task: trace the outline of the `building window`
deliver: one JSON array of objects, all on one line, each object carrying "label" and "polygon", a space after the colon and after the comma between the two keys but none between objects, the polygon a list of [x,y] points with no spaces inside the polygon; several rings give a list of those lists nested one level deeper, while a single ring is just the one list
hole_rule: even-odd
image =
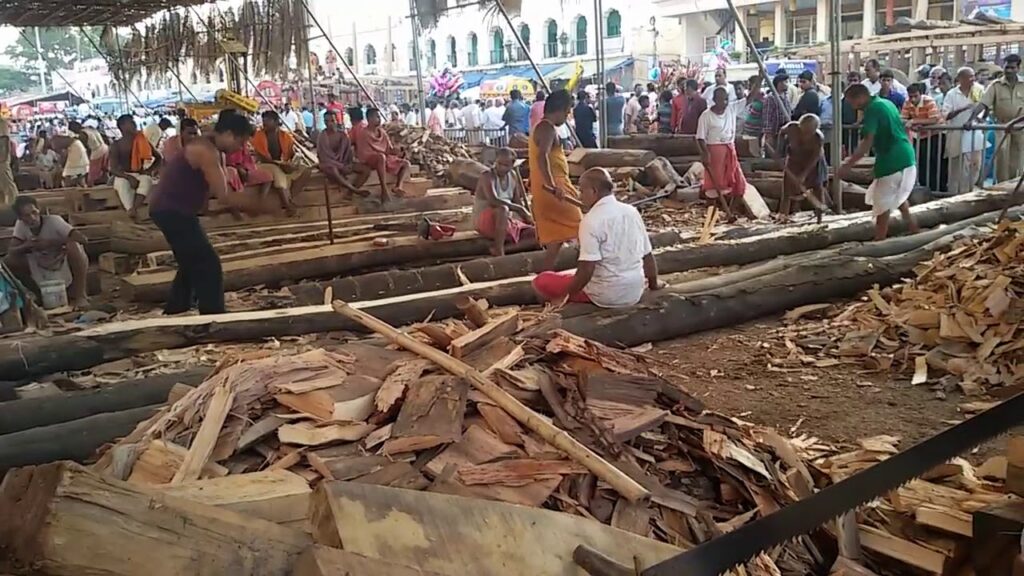
[{"label": "building window", "polygon": [[789,23],[789,45],[794,46],[802,46],[811,44],[814,40],[816,24],[816,16],[806,16],[804,17],[793,17]]},{"label": "building window", "polygon": [[364,61],[366,65],[371,66],[376,65],[377,61],[376,51],[372,44],[367,44],[364,50]]},{"label": "building window", "polygon": [[427,64],[428,68],[433,69],[437,68],[437,61],[436,44],[433,39],[429,39],[427,43]]},{"label": "building window", "polygon": [[720,45],[721,41],[721,37],[717,35],[711,36],[705,36],[703,40],[703,53],[715,52]]},{"label": "building window", "polygon": [[520,47],[517,47],[517,60],[520,61],[527,60],[530,46],[530,27],[526,24],[521,24],[519,28],[519,36],[526,48],[526,50]]},{"label": "building window", "polygon": [[448,53],[447,57],[449,62],[451,66],[455,67],[458,65],[456,40],[453,36],[449,36],[447,40],[448,46]]},{"label": "building window", "polygon": [[397,52],[396,47],[394,44],[390,44],[390,59],[391,63],[395,63],[396,61],[396,54]]},{"label": "building window", "polygon": [[490,64],[500,64],[505,62],[505,54],[503,33],[500,28],[494,28],[491,33],[491,43]]},{"label": "building window", "polygon": [[344,57],[346,62],[349,66],[355,66],[354,54],[354,50],[350,47],[345,49]]},{"label": "building window", "polygon": [[613,9],[608,12],[606,19],[606,37],[611,38],[617,38],[621,36],[621,16],[619,12]]},{"label": "building window", "polygon": [[468,47],[467,56],[467,66],[478,66],[478,40],[475,33],[471,32],[468,37],[467,42]]},{"label": "building window", "polygon": [[576,17],[575,28],[575,47],[574,55],[585,55],[587,52],[587,21],[585,17],[581,15]]},{"label": "building window", "polygon": [[554,20],[548,20],[546,27],[546,35],[544,47],[544,58],[556,58],[558,55],[558,27]]}]

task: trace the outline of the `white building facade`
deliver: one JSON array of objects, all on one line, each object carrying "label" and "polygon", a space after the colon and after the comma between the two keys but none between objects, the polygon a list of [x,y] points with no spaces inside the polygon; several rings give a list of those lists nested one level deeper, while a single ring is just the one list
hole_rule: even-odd
[{"label": "white building facade", "polygon": [[[523,0],[520,12],[512,17],[515,30],[527,45],[527,52],[520,48],[510,28],[499,13],[477,3],[456,4],[454,0],[449,0],[448,7],[442,9],[435,26],[422,30],[416,39],[420,42],[421,67],[425,75],[448,66],[468,77],[476,73],[499,73],[504,69],[528,66],[527,53],[545,70],[553,72],[567,64],[584,63],[584,77],[593,74],[598,29],[594,2],[582,0]],[[359,75],[394,77],[414,75],[413,28],[408,15],[410,7],[408,0],[379,0],[338,10],[336,0],[315,0],[311,3],[318,19],[341,54]],[[604,41],[605,67],[630,66],[630,79],[644,79],[648,70],[656,61],[678,59],[680,46],[678,20],[657,18],[653,0],[603,0],[601,33]],[[313,51],[323,59],[329,47],[325,39],[313,40]]]}]

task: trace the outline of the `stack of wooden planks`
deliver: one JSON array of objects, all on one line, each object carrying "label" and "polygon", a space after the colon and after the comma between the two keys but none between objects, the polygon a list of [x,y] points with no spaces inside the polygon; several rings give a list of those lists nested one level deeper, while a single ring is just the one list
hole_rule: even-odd
[{"label": "stack of wooden planks", "polygon": [[[913,480],[860,510],[858,517],[858,534],[861,547],[876,565],[884,569],[886,573],[963,574],[970,566],[973,530],[972,515],[983,508],[1007,503],[1017,498],[1006,494],[1007,457],[995,456],[976,467],[965,460],[958,458],[931,471],[922,478]],[[898,452],[900,438],[885,435],[859,440],[857,450],[816,459],[814,468],[828,475],[832,482],[838,482],[879,462]]]},{"label": "stack of wooden planks", "polygon": [[857,302],[836,309],[824,304],[805,306],[790,313],[789,318],[794,321],[808,315],[826,315],[821,320],[804,319],[778,332],[786,341],[789,357],[777,359],[780,364],[824,357],[908,372],[914,385],[933,384],[942,395],[956,388],[966,394],[994,393],[1004,397],[1020,390],[1022,350],[1018,329],[1024,310],[1020,297],[1024,288],[1024,268],[1021,264],[1021,247],[1024,242],[1024,223],[1004,221],[988,233],[967,240],[917,266],[914,277],[892,287],[871,289]]}]

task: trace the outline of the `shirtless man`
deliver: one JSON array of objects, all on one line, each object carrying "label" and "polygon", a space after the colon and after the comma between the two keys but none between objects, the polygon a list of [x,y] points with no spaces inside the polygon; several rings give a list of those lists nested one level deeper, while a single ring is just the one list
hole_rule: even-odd
[{"label": "shirtless man", "polygon": [[370,172],[369,166],[355,162],[355,150],[345,131],[339,128],[336,112],[328,111],[324,113],[325,129],[321,131],[317,139],[317,151],[319,166],[325,177],[348,192],[366,196],[371,193],[364,188],[355,186],[347,180],[347,176],[354,174],[365,181]]},{"label": "shirtless man", "polygon": [[153,174],[158,173],[162,158],[146,137],[138,129],[133,116],[128,113],[117,118],[117,126],[123,136],[110,145],[110,172],[114,177],[114,187],[122,203],[132,219],[137,218],[137,211],[143,204],[153,185]]},{"label": "shirtless man", "polygon": [[480,174],[475,190],[472,222],[477,232],[494,241],[490,253],[495,256],[503,256],[505,252],[505,243],[507,239],[516,244],[524,237],[534,235],[533,221],[526,205],[526,195],[521,180],[515,172],[516,152],[509,148],[502,148],[497,151],[494,167]]},{"label": "shirtless man", "polygon": [[824,155],[824,136],[820,129],[820,120],[816,114],[804,114],[799,120],[787,123],[780,131],[787,142],[786,168],[783,182],[785,200],[780,206],[779,212],[785,216],[789,216],[792,199],[807,198],[815,207],[819,222],[823,211],[831,201],[824,186],[828,178],[828,169]]},{"label": "shirtless man", "polygon": [[[371,107],[366,114],[367,125],[358,132],[356,138],[356,149],[359,160],[377,173],[381,189],[381,200],[382,206],[390,201],[391,197],[387,181],[387,174],[395,175],[396,184],[393,188],[395,193],[401,196],[406,195],[403,187],[410,169],[410,163],[399,155],[399,150],[395,148],[383,127],[379,110]],[[366,181],[367,177],[362,175],[356,179],[356,186],[362,186]]]}]

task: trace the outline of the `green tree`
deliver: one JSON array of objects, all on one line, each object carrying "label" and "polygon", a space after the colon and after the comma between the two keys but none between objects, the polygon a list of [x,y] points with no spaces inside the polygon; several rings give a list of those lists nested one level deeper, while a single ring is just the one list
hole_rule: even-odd
[{"label": "green tree", "polygon": [[38,74],[32,73],[25,70],[9,67],[0,67],[0,96],[21,92],[29,91],[38,85]]},{"label": "green tree", "polygon": [[[86,38],[82,36],[77,28],[65,27],[44,27],[39,29],[39,41],[45,61],[52,67],[70,68],[80,57],[85,59],[99,56]],[[4,53],[20,65],[25,66],[34,65],[38,59],[38,53],[35,44],[36,40],[34,28],[23,28],[16,42],[8,46]],[[94,41],[98,42],[101,29],[87,29],[87,33]]]}]

